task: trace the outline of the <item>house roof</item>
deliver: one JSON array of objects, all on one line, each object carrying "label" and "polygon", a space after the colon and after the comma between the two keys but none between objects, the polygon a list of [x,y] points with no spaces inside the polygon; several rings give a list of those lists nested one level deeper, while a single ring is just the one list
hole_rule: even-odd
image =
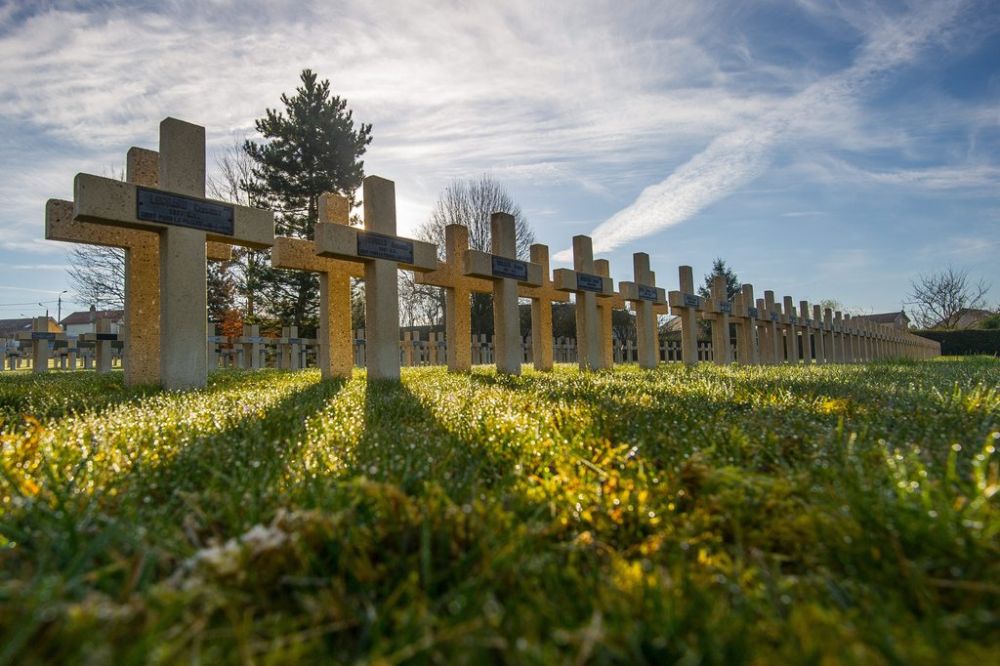
[{"label": "house roof", "polygon": [[[6,319],[0,320],[0,338],[14,338],[18,332],[32,331],[33,318],[19,318],[15,319]],[[53,318],[49,317],[48,324],[50,331],[54,331],[59,330],[58,326]]]},{"label": "house roof", "polygon": [[[993,315],[993,312],[983,309],[976,309],[964,308],[959,310],[957,319],[954,324],[954,328],[959,329],[964,329],[973,327],[983,320]],[[935,324],[933,328],[941,328],[946,322],[943,320]]]},{"label": "house roof", "polygon": [[30,331],[32,324],[32,318],[19,318],[15,319],[6,319],[0,320],[0,338],[12,338],[18,333],[24,331]]},{"label": "house roof", "polygon": [[98,320],[109,319],[113,321],[118,321],[124,318],[124,310],[91,311],[87,310],[74,312],[65,317],[61,322],[62,326],[87,324]]},{"label": "house roof", "polygon": [[910,321],[904,311],[896,311],[898,312],[879,313],[867,315],[860,315],[851,318],[854,319],[864,320],[882,324],[888,324],[895,323],[900,316],[907,321]]}]

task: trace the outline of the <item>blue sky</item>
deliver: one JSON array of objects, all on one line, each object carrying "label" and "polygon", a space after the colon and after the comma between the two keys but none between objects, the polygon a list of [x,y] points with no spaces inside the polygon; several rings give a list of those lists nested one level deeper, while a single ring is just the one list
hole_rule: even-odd
[{"label": "blue sky", "polygon": [[[33,315],[69,285],[65,272],[67,245],[43,240],[43,204],[49,197],[71,198],[73,174],[120,172],[128,146],[156,147],[158,121],[169,115],[207,126],[210,169],[217,154],[253,130],[253,121],[297,85],[300,69],[312,67],[348,100],[357,120],[375,125],[365,171],[396,181],[400,229],[409,231],[426,219],[437,195],[450,179],[490,173],[508,185],[539,237],[559,257],[574,234],[590,234],[616,279],[630,279],[632,252],[648,251],[661,286],[676,288],[678,264],[689,264],[702,276],[719,255],[757,289],[814,301],[830,297],[857,311],[897,310],[916,274],[954,266],[993,283],[989,302],[1000,302],[1000,30],[1000,5],[996,1],[838,2],[438,2],[416,11],[408,2],[265,2],[216,0],[155,2],[24,2],[0,3],[0,318]],[[66,297],[63,311],[87,306]]]}]

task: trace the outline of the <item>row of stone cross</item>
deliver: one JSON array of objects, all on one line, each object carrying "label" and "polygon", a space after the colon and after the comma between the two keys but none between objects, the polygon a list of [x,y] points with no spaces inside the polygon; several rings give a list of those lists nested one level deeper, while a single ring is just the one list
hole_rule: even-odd
[{"label": "row of stone cross", "polygon": [[[349,203],[345,197],[328,194],[321,197],[314,240],[274,236],[273,212],[205,198],[205,128],[169,117],[160,123],[159,153],[134,147],[128,151],[125,182],[79,173],[74,180],[74,201],[49,200],[46,207],[46,239],[122,247],[125,252],[125,379],[128,384],[158,383],[171,390],[204,386],[207,378],[206,261],[230,258],[231,245],[270,249],[274,267],[316,272],[320,279],[319,365],[325,377],[349,376],[353,368],[350,329],[350,279],[363,279],[365,288],[366,354],[368,380],[400,378],[397,270],[414,270],[418,281],[445,289],[447,339],[468,339],[471,327],[470,296],[474,291],[493,294],[496,368],[502,373],[521,373],[518,298],[531,298],[531,325],[535,367],[544,371],[552,368],[551,303],[576,298],[578,361],[581,369],[594,370],[610,367],[611,310],[631,302],[636,314],[640,366],[656,366],[657,314],[667,314],[667,294],[656,286],[646,253],[634,254],[635,280],[615,291],[607,261],[594,260],[591,239],[580,235],[573,238],[574,268],[549,271],[548,248],[533,244],[529,261],[517,260],[514,217],[500,212],[491,215],[491,253],[468,249],[468,230],[455,224],[446,229],[445,261],[439,263],[435,244],[397,236],[394,183],[371,175],[363,181],[363,229],[349,226]],[[738,325],[737,356],[743,362],[777,361],[783,336],[794,350],[798,336],[818,331],[831,335],[830,360],[837,359],[836,339],[881,340],[877,356],[921,356],[934,353],[926,340],[904,333],[845,324],[841,320],[790,312],[779,312],[767,298],[754,304],[749,285],[733,304],[718,292],[707,303],[695,295],[691,267],[680,267],[680,291],[670,293],[669,306],[682,320],[682,357],[691,364],[697,360],[697,317],[712,319],[713,335],[719,340],[717,362],[729,362],[729,320]],[[472,367],[467,345],[448,345],[448,369],[461,372]]]}]

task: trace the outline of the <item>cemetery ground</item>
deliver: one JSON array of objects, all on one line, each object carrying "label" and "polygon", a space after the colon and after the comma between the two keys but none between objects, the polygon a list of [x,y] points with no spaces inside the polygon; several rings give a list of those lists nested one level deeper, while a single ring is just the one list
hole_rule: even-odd
[{"label": "cemetery ground", "polygon": [[585,375],[570,367],[509,378],[486,369],[454,375],[437,368],[405,370],[402,384],[320,380],[318,371],[217,371],[205,390],[179,393],[124,388],[121,375],[8,373],[0,377],[2,460],[0,520],[0,663],[265,662],[311,661],[583,663],[991,663],[1000,645],[1000,390],[1000,361],[982,358],[809,367],[663,366],[652,372],[629,367]]}]

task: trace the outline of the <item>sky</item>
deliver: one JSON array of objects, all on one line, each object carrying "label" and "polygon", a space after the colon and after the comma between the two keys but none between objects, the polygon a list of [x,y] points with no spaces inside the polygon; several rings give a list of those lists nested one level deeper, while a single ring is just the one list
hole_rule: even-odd
[{"label": "sky", "polygon": [[373,123],[373,140],[364,159],[366,172],[396,181],[399,232],[408,234],[427,219],[439,193],[451,180],[489,174],[504,183],[560,266],[569,266],[572,236],[591,235],[597,256],[609,259],[615,280],[631,279],[633,252],[648,252],[660,286],[676,290],[678,265],[692,265],[698,279],[718,256],[755,289],[806,300],[835,299],[856,313],[899,310],[916,275],[954,267],[993,284],[989,303],[1000,303],[1000,3],[993,0],[902,2],[837,2],[826,0],[620,2],[505,0],[501,2],[320,2],[188,0],[58,2],[0,1],[0,319],[54,312],[61,291],[63,314],[89,305],[75,302],[66,272],[68,244],[44,240],[43,217],[47,198],[71,199],[74,174],[112,175],[123,170],[125,151],[133,145],[156,149],[159,120],[170,115],[207,127],[209,172],[233,142],[254,136],[254,121],[298,86],[301,69],[312,68],[347,102],[358,122]]}]

